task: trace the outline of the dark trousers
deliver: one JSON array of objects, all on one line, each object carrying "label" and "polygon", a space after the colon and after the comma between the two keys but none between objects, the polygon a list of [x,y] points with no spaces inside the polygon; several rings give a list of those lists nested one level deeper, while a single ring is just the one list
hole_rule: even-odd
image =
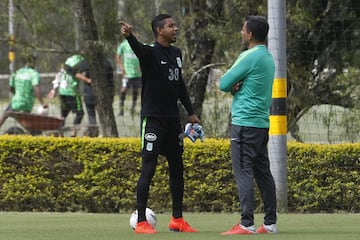
[{"label": "dark trousers", "polygon": [[85,101],[85,104],[88,117],[88,124],[92,125],[96,125],[97,124],[96,115],[95,104],[91,103],[89,103]]},{"label": "dark trousers", "polygon": [[246,227],[254,225],[254,178],[260,191],[264,206],[265,217],[264,218],[264,224],[275,224],[277,219],[276,210],[276,198],[275,183],[272,175],[270,171],[270,165],[268,156],[267,145],[269,137],[268,134],[268,129],[247,127],[243,127],[232,125],[231,132],[231,154],[233,171],[238,190],[241,209],[241,224]]},{"label": "dark trousers", "polygon": [[145,211],[147,204],[149,193],[149,188],[156,169],[157,161],[159,154],[164,155],[167,160],[169,168],[169,181],[173,204],[173,216],[176,218],[182,217],[182,208],[184,188],[183,167],[184,169],[182,156],[183,150],[183,138],[181,134],[182,130],[178,119],[150,118],[145,117],[142,122],[142,159],[141,174],[137,184],[137,198],[138,220],[140,222],[145,220]]},{"label": "dark trousers", "polygon": [[128,78],[126,84],[121,88],[120,95],[120,107],[123,107],[124,105],[125,100],[127,91],[130,88],[132,88],[132,108],[135,108],[139,92],[141,88],[141,77],[137,78]]}]

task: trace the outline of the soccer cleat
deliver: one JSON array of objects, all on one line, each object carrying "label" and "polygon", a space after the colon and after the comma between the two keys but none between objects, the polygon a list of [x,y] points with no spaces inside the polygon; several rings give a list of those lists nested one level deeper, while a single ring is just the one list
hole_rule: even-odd
[{"label": "soccer cleat", "polygon": [[174,219],[176,218],[172,217],[168,226],[170,231],[175,232],[196,232],[198,231],[193,228],[182,218]]},{"label": "soccer cleat", "polygon": [[158,232],[146,221],[142,221],[142,222],[137,223],[136,228],[135,226],[134,232],[138,234],[154,234]]},{"label": "soccer cleat", "polygon": [[255,227],[254,225],[247,227],[244,226],[240,224],[238,224],[229,230],[225,232],[221,233],[221,235],[227,235],[244,234],[254,234],[255,232]]},{"label": "soccer cleat", "polygon": [[262,233],[266,234],[271,233],[277,233],[278,231],[276,225],[276,224],[267,225],[263,224],[256,230],[256,233]]}]

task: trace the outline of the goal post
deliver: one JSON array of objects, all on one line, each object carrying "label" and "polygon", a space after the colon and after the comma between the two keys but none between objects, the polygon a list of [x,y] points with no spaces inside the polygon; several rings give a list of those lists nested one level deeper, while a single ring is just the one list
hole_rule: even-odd
[{"label": "goal post", "polygon": [[276,185],[276,189],[278,210],[285,213],[288,209],[287,192],[288,194],[287,173],[287,121],[286,100],[287,96],[286,63],[286,0],[268,0],[268,19],[270,27],[268,38],[268,47],[274,58],[276,67],[273,87],[272,104],[270,114],[269,147],[269,156],[271,165],[271,169]]}]

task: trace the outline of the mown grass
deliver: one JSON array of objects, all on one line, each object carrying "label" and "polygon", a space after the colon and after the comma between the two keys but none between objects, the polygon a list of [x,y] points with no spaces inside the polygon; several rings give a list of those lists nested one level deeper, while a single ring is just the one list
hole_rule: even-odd
[{"label": "mown grass", "polygon": [[[158,220],[158,224],[156,228],[160,233],[153,235],[138,235],[133,233],[129,225],[129,214],[102,214],[80,213],[30,213],[2,212],[0,215],[0,239],[23,240],[90,240],[98,240],[159,239],[167,240],[168,239],[204,240],[221,239],[255,239],[259,240],[263,239],[292,240],[318,240],[359,239],[360,233],[359,222],[360,224],[360,214],[279,214],[278,219],[278,223],[279,233],[270,235],[234,236],[222,236],[220,233],[227,230],[231,227],[238,221],[239,214],[184,213],[186,219],[191,225],[200,231],[197,233],[173,233],[168,231],[167,225],[171,215],[167,213],[157,214]],[[258,213],[255,217],[257,226],[261,224],[263,215]]]}]

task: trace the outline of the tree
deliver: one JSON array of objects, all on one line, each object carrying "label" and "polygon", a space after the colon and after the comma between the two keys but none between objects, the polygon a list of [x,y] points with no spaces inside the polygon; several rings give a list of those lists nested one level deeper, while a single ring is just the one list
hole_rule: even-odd
[{"label": "tree", "polygon": [[111,99],[108,95],[110,91],[106,79],[106,74],[104,62],[105,62],[103,43],[99,40],[97,28],[94,17],[91,2],[91,0],[77,0],[76,2],[78,14],[80,22],[81,30],[83,36],[85,57],[89,64],[93,90],[96,98],[96,110],[99,116],[101,128],[105,137],[117,137],[118,135]]},{"label": "tree", "polygon": [[[264,1],[260,0],[252,1],[240,1],[236,0],[230,1],[204,0],[196,1],[184,0],[180,2],[183,16],[181,27],[184,31],[183,36],[185,40],[182,44],[185,50],[185,63],[186,67],[184,75],[194,107],[196,113],[200,116],[202,115],[203,103],[206,96],[206,88],[208,81],[210,70],[214,68],[221,68],[226,69],[233,63],[242,49],[240,38],[240,31],[245,16],[250,14],[260,14],[264,15]],[[183,121],[186,121],[186,116],[183,111]],[[229,127],[223,135],[228,135]]]},{"label": "tree", "polygon": [[[358,69],[360,56],[358,36],[360,27],[360,2],[356,0],[311,0],[307,1],[289,0],[287,4],[287,54],[288,64],[287,68],[288,90],[288,129],[296,135],[297,121],[313,106],[319,104],[329,104],[342,106],[350,109],[359,105],[359,73]],[[92,0],[92,15],[97,28],[97,40],[91,40],[99,49],[89,49],[91,54],[102,51],[104,55],[112,56],[119,36],[118,28],[116,21],[118,17],[123,18],[133,24],[141,42],[153,42],[153,37],[150,27],[150,20],[156,13],[166,12],[175,17],[180,28],[180,36],[175,44],[184,50],[184,75],[197,114],[201,116],[208,74],[212,67],[221,67],[225,70],[232,64],[240,51],[240,29],[245,16],[251,14],[267,15],[267,0],[231,0],[227,1],[203,0],[192,1],[188,0],[156,0],[157,5],[151,0]],[[67,55],[77,52],[75,27],[77,20],[74,10],[74,1],[66,0],[60,2],[28,0],[29,1],[16,1],[16,52],[19,57],[23,48],[33,49],[42,61],[38,68],[43,72],[57,71],[60,63],[64,61]],[[0,25],[7,26],[7,1],[0,1]],[[0,58],[0,68],[4,74],[8,69],[6,58]],[[2,56],[7,56],[7,48],[1,48],[0,52]],[[0,39],[5,42],[8,36],[4,32]],[[117,3],[123,7],[117,15]],[[101,125],[109,126],[106,120]],[[101,118],[107,115],[101,114]]]},{"label": "tree", "polygon": [[204,0],[198,1],[183,0],[182,3],[183,14],[185,19],[182,25],[183,29],[185,29],[186,55],[187,64],[188,68],[185,72],[184,77],[187,81],[188,90],[192,100],[195,112],[201,117],[202,111],[202,107],[205,96],[207,82],[210,70],[216,64],[212,64],[216,40],[213,35],[212,31],[209,31],[212,25],[215,26],[219,24],[223,18],[224,1],[208,1]]},{"label": "tree", "polygon": [[[23,53],[31,51],[38,57],[37,66],[43,72],[54,71],[59,69],[59,62],[65,59],[64,55],[74,51],[74,34],[73,30],[74,22],[74,16],[73,12],[69,11],[70,7],[72,1],[64,0],[61,4],[51,1],[43,1],[29,0],[27,1],[14,1],[15,9],[15,48],[17,60],[21,60]],[[8,24],[7,1],[0,2],[0,25],[5,26]],[[0,59],[2,74],[8,70],[6,62],[7,58]],[[17,68],[21,66],[21,61],[16,61]],[[4,38],[7,38],[7,31],[3,31]],[[1,52],[2,57],[8,54]],[[2,47],[1,51],[8,50]]]},{"label": "tree", "polygon": [[360,26],[359,17],[360,17],[359,2],[354,0],[329,0],[305,2],[294,0],[287,2],[288,12],[288,62],[288,81],[289,85],[288,102],[288,128],[296,139],[301,140],[297,134],[297,122],[313,105],[327,104],[341,106],[347,108],[353,108],[360,99],[358,90],[359,84],[358,78],[360,74],[356,77],[344,77],[347,71],[355,66],[358,66],[359,52],[350,50],[360,48],[360,42],[356,40]]},{"label": "tree", "polygon": [[[115,38],[116,10],[117,6],[115,0],[107,1],[105,5],[103,1],[76,1],[77,8],[74,7],[74,2],[67,0],[61,2],[28,0],[30,1],[15,1],[16,15],[16,39],[15,43],[18,60],[17,62],[18,68],[23,54],[31,51],[38,57],[37,66],[43,72],[54,72],[58,71],[61,62],[65,60],[68,55],[80,52],[79,45],[84,42],[85,54],[89,61],[90,68],[94,86],[94,91],[98,101],[97,107],[100,123],[104,136],[118,136],[115,119],[113,115],[112,105],[106,95],[108,93],[104,78],[103,63],[106,53],[113,52],[113,48],[116,37]],[[83,33],[79,35],[78,29],[79,19],[82,27]],[[96,5],[96,14],[93,13],[91,3]],[[101,25],[98,30],[96,22]],[[1,17],[0,21],[5,21]]]}]

